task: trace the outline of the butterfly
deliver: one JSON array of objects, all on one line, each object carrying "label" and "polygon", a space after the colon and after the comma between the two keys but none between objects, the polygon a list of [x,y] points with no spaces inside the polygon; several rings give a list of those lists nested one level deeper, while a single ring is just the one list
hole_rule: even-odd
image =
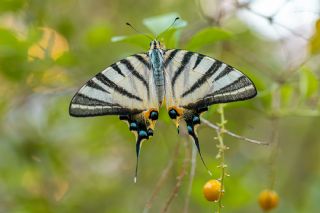
[{"label": "butterfly", "polygon": [[192,137],[202,161],[206,168],[205,163],[201,154],[199,142],[196,129],[200,122],[200,115],[208,110],[208,107],[213,104],[225,103],[249,99],[255,97],[257,93],[254,83],[245,75],[238,70],[225,63],[202,54],[180,49],[164,49],[158,40],[156,38],[150,42],[150,48],[148,52],[144,53],[135,54],[119,61],[113,64],[89,80],[74,96],[71,101],[69,109],[69,115],[77,117],[84,117],[108,115],[118,115],[120,119],[127,123],[131,132],[133,132],[136,138],[136,152],[137,160],[134,180],[136,181],[140,151],[143,142],[153,136],[154,128],[159,116],[159,109],[165,103],[166,108],[169,116],[174,122],[179,132],[179,125],[182,120],[186,123],[188,134]]}]

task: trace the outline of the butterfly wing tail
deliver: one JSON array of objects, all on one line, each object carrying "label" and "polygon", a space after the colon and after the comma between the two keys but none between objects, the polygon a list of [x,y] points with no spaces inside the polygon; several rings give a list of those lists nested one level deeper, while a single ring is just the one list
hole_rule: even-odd
[{"label": "butterfly wing tail", "polygon": [[179,133],[179,124],[181,119],[182,119],[186,122],[188,134],[190,135],[193,140],[197,149],[202,162],[204,166],[207,170],[210,175],[212,174],[210,170],[208,168],[205,162],[201,153],[201,151],[198,137],[197,132],[197,128],[200,124],[200,114],[208,110],[208,108],[207,107],[201,108],[199,108],[195,110],[186,109],[177,107],[170,107],[168,111],[170,117],[175,123]]},{"label": "butterfly wing tail", "polygon": [[204,166],[207,170],[210,175],[212,175],[211,171],[210,171],[205,162],[201,153],[201,151],[198,137],[197,132],[197,128],[200,124],[200,115],[202,112],[207,111],[207,108],[203,108],[205,109],[191,110],[186,110],[183,117],[186,123],[188,133],[192,138],[198,151],[199,155]]},{"label": "butterfly wing tail", "polygon": [[153,136],[153,134],[155,123],[158,118],[158,111],[155,109],[150,109],[148,111],[133,115],[120,115],[119,118],[127,123],[131,132],[133,132],[136,138],[136,158],[137,156],[135,174],[134,178],[134,182],[138,181],[137,180],[138,168],[140,153],[143,141],[147,140],[148,138]]}]

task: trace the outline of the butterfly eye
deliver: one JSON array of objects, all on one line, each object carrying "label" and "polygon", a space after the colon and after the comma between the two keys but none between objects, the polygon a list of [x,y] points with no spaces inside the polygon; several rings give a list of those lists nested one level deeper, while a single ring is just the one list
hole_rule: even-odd
[{"label": "butterfly eye", "polygon": [[149,118],[152,120],[157,120],[158,118],[158,112],[154,111],[153,110],[150,114]]},{"label": "butterfly eye", "polygon": [[171,109],[171,111],[170,109],[168,113],[171,119],[176,119],[178,115],[177,111],[175,109]]}]

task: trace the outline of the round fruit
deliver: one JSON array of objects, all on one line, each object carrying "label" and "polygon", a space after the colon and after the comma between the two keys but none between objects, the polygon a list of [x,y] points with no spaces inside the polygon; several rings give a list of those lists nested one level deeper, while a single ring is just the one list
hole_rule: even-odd
[{"label": "round fruit", "polygon": [[259,196],[259,202],[260,206],[262,209],[267,211],[273,209],[277,206],[279,202],[279,198],[278,194],[274,191],[267,189],[261,192]]},{"label": "round fruit", "polygon": [[203,192],[205,197],[208,201],[218,201],[220,197],[221,191],[221,185],[220,181],[213,179],[211,180],[210,180],[205,184],[203,188]]}]

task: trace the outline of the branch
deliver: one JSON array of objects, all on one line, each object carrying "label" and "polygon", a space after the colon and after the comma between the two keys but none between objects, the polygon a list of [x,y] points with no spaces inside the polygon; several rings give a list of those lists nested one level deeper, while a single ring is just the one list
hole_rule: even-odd
[{"label": "branch", "polygon": [[193,142],[192,145],[192,151],[191,164],[189,177],[189,181],[187,195],[185,200],[184,209],[183,213],[188,213],[189,209],[190,196],[191,196],[193,182],[195,174],[196,166],[197,148],[195,144]]},{"label": "branch", "polygon": [[177,195],[180,189],[182,182],[182,181],[185,176],[187,172],[186,172],[188,165],[189,161],[190,161],[188,144],[189,144],[187,139],[185,142],[185,155],[182,167],[181,168],[179,175],[178,175],[176,184],[163,208],[162,213],[166,213],[168,210],[170,205],[174,199]]},{"label": "branch", "polygon": [[220,167],[221,171],[220,178],[221,187],[219,195],[218,206],[218,213],[220,213],[222,210],[223,206],[222,201],[222,197],[224,193],[225,189],[224,182],[226,174],[226,172],[225,170],[227,166],[225,163],[225,152],[228,148],[224,143],[223,134],[224,136],[225,130],[225,124],[228,122],[225,120],[224,111],[224,104],[220,104],[218,110],[219,115],[220,113],[220,123],[219,125],[220,131],[217,131],[217,139],[219,142],[219,144],[217,146],[219,150],[217,155],[216,158],[219,159],[220,159],[220,165],[217,167]]},{"label": "branch", "polygon": [[155,187],[150,198],[147,202],[146,204],[143,212],[145,213],[149,212],[149,210],[152,206],[152,204],[155,198],[159,192],[163,184],[167,178],[169,174],[169,172],[173,166],[173,164],[176,160],[177,159],[180,148],[180,142],[178,142],[175,147],[173,154],[167,165],[163,171],[158,181],[157,182]]},{"label": "branch", "polygon": [[[269,143],[257,140],[252,139],[242,136],[241,136],[230,131],[226,129],[223,129],[224,133],[235,138],[248,142],[260,145],[269,145]],[[221,131],[221,127],[218,126],[205,119],[202,116],[201,119],[202,123],[203,123],[209,127],[214,129],[218,132]]]}]

